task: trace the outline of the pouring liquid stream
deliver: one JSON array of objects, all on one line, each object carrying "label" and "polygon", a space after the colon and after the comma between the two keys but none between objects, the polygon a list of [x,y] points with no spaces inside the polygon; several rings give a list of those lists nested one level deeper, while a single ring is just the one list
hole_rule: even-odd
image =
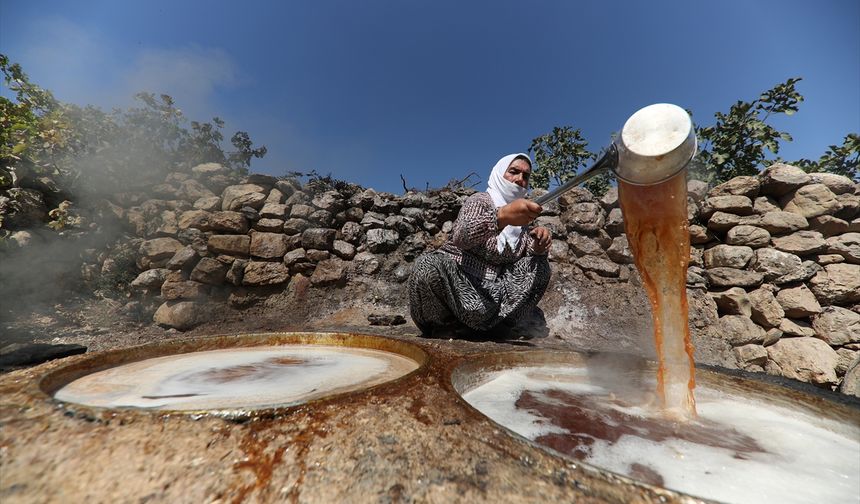
[{"label": "pouring liquid stream", "polygon": [[697,415],[693,390],[695,386],[693,351],[688,323],[688,305],[686,293],[686,277],[690,254],[689,228],[687,214],[686,169],[669,180],[653,185],[634,185],[619,179],[618,185],[619,197],[627,238],[638,270],[642,278],[651,304],[655,344],[658,362],[657,393],[666,416],[678,420],[695,419]]}]

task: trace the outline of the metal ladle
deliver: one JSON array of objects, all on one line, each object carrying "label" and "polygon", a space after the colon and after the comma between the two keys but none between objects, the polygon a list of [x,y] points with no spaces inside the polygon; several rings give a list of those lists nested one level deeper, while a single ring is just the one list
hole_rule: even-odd
[{"label": "metal ladle", "polygon": [[613,171],[617,177],[625,182],[636,185],[654,185],[669,179],[681,172],[693,158],[697,150],[697,142],[692,122],[688,113],[682,108],[672,104],[658,103],[640,109],[627,120],[619,136],[593,165],[555,189],[534,199],[540,206],[553,201],[569,190],[608,169]]}]

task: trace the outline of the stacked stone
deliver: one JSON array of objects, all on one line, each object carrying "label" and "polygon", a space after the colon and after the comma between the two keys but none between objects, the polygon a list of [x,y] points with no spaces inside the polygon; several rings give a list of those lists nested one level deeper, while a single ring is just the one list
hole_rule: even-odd
[{"label": "stacked stone", "polygon": [[294,278],[301,278],[318,287],[343,285],[350,276],[375,275],[389,256],[395,253],[396,261],[387,261],[393,281],[404,282],[408,277],[412,261],[432,243],[442,244],[466,195],[448,191],[431,198],[424,194],[412,192],[400,196],[352,187],[344,190],[319,190],[312,183],[302,187],[294,180],[255,174],[242,181],[224,180],[228,172],[219,165],[211,163],[193,168],[192,175],[170,174],[164,184],[156,186],[156,194],[166,199],[148,200],[125,211],[126,219],[138,235],[147,238],[139,244],[138,266],[142,271],[131,285],[144,295],[160,296],[163,302],[154,315],[155,322],[165,326],[186,329],[200,323],[205,315],[203,299],[224,296],[231,305],[241,307],[255,300],[254,289],[284,287]]},{"label": "stacked stone", "polygon": [[826,387],[835,387],[860,356],[860,192],[860,186],[846,177],[830,174],[808,174],[791,165],[775,164],[754,177],[738,177],[713,188],[698,204],[697,218],[701,225],[691,225],[691,241],[703,250],[700,260],[697,252],[693,253],[690,281],[703,278],[718,308],[720,329],[732,346],[739,366],[748,370],[764,371]]},{"label": "stacked stone", "polygon": [[570,265],[577,270],[581,271],[594,282],[601,283],[617,281],[627,281],[631,271],[633,260],[623,228],[623,222],[618,204],[617,189],[613,187],[599,200],[587,190],[583,188],[574,188],[559,199],[557,203],[548,205],[541,217],[536,220],[535,225],[547,227],[552,233],[554,238],[548,255],[552,262]]}]

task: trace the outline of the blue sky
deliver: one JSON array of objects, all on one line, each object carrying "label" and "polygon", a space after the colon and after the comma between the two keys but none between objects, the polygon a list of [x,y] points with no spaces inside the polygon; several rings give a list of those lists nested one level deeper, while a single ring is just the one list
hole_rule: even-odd
[{"label": "blue sky", "polygon": [[191,119],[225,118],[228,133],[241,128],[270,150],[265,159],[254,161],[253,171],[280,175],[289,170],[315,171],[387,191],[402,193],[401,173],[411,187],[438,186],[474,171],[483,178],[501,155],[527,149],[532,138],[563,124],[581,128],[593,151],[600,150],[634,111],[653,102],[672,102],[694,111],[694,122],[709,125],[716,111],[726,111],[737,99],[748,101],[790,77],[804,77],[797,87],[806,99],[796,115],[773,122],[795,138],[779,152],[785,159],[816,158],[848,133],[860,131],[860,3],[855,0],[595,1],[433,1],[395,0],[276,2],[243,1],[79,1],[0,0],[0,50],[22,65],[32,79],[66,101],[105,107],[129,105],[133,93],[143,90],[172,94]]}]

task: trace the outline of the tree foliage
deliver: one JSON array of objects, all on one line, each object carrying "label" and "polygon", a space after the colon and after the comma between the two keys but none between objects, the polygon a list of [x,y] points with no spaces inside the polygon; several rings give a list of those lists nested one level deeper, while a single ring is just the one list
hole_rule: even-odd
[{"label": "tree foliage", "polygon": [[830,172],[848,177],[855,181],[860,181],[860,173],[858,173],[858,165],[860,165],[860,136],[856,133],[850,133],[844,137],[842,146],[833,145],[829,146],[828,150],[820,157],[818,161],[813,161],[806,159],[801,159],[792,163],[800,167],[808,172]]},{"label": "tree foliage", "polygon": [[792,141],[792,137],[786,132],[780,132],[766,122],[775,114],[793,115],[804,98],[794,87],[801,78],[792,78],[763,93],[753,102],[737,101],[727,113],[719,112],[715,113],[716,123],[711,126],[695,128],[700,144],[700,150],[692,175],[713,184],[717,184],[741,175],[755,175],[766,161],[767,153],[778,154],[780,140]]},{"label": "tree foliage", "polygon": [[587,149],[588,142],[583,138],[580,129],[575,129],[569,126],[556,126],[551,132],[533,139],[528,150],[533,156],[536,165],[530,180],[531,187],[545,189],[549,188],[550,184],[557,185],[562,184],[576,174],[577,170],[592,160],[596,159],[596,155]]},{"label": "tree foliage", "polygon": [[[49,175],[61,186],[72,193],[125,190],[161,182],[167,172],[187,170],[199,163],[217,162],[241,174],[247,174],[252,158],[262,158],[266,153],[266,147],[255,148],[247,132],[239,131],[231,137],[233,151],[225,151],[223,133],[224,121],[217,117],[208,122],[188,121],[169,95],[144,92],[134,96],[138,104],[125,110],[117,109],[107,112],[92,106],[83,107],[59,102],[51,93],[30,82],[18,64],[10,64],[8,57],[0,53],[0,66],[6,85],[14,94],[14,100],[0,96],[0,178],[8,178],[13,170],[19,174]],[[6,186],[6,181],[0,181],[0,187]]]}]

